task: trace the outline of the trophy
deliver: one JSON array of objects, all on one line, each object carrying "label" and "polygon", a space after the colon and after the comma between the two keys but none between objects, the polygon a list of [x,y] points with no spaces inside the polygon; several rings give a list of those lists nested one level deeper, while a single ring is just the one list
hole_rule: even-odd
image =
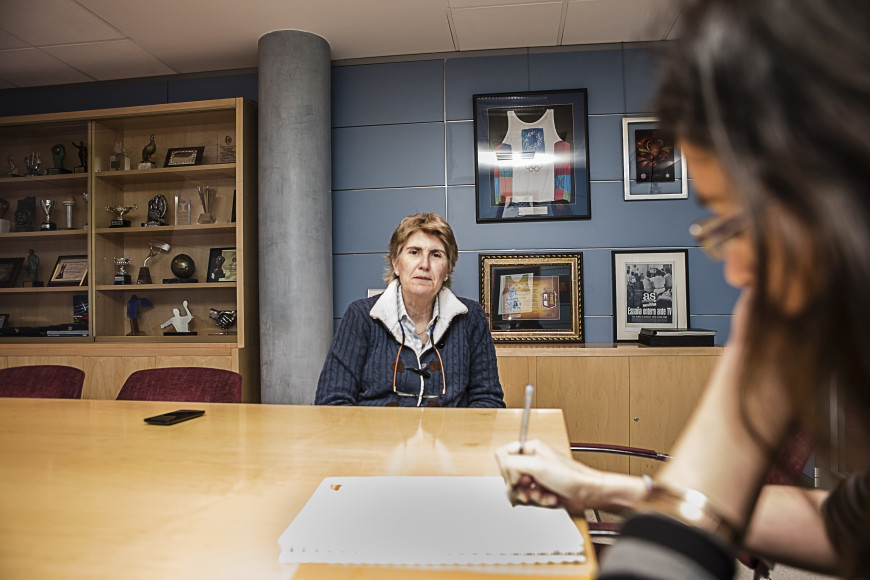
[{"label": "trophy", "polygon": [[131,227],[131,221],[124,219],[124,215],[139,208],[137,204],[133,204],[132,206],[124,206],[118,205],[110,206],[106,206],[105,210],[108,212],[115,212],[118,216],[110,221],[110,226],[111,228],[120,227]]},{"label": "trophy", "polygon": [[26,176],[36,176],[40,174],[41,161],[39,153],[31,152],[31,155],[25,156],[24,160],[25,166],[27,170]]},{"label": "trophy", "polygon": [[39,281],[38,271],[40,260],[34,249],[29,249],[29,254],[27,258],[27,264],[25,268],[28,280],[23,283],[23,287],[41,287],[45,284],[41,281]]},{"label": "trophy", "polygon": [[114,277],[114,285],[127,285],[131,284],[131,276],[126,272],[126,267],[130,265],[131,261],[129,258],[124,257],[118,258],[114,258],[114,263],[118,270]]},{"label": "trophy", "polygon": [[218,310],[212,307],[209,311],[209,318],[213,319],[222,332],[216,333],[211,333],[214,335],[230,335],[235,333],[228,330],[236,323],[237,314],[237,310]]},{"label": "trophy", "polygon": [[152,157],[155,153],[157,149],[153,133],[150,137],[150,141],[142,150],[142,159],[137,168],[141,170],[148,169],[152,169],[156,167],[156,163],[152,159]]},{"label": "trophy", "polygon": [[0,233],[7,233],[11,231],[11,220],[5,218],[5,215],[9,208],[9,204],[6,199],[0,198]]},{"label": "trophy", "polygon": [[73,229],[72,220],[73,213],[73,209],[76,204],[74,196],[72,194],[68,194],[62,203],[65,207],[66,213],[66,229],[69,230]]},{"label": "trophy", "polygon": [[160,241],[153,240],[149,241],[150,249],[149,255],[145,259],[142,266],[139,270],[137,280],[137,284],[151,284],[152,280],[150,275],[150,271],[147,266],[149,260],[157,255],[161,252],[168,252],[170,248],[170,244]]},{"label": "trophy", "polygon": [[143,225],[147,227],[162,226],[168,225],[164,219],[168,206],[167,201],[164,195],[158,194],[148,202],[148,221]]},{"label": "trophy", "polygon": [[166,328],[171,325],[174,327],[175,331],[166,331],[163,333],[165,336],[196,335],[197,333],[189,330],[189,326],[190,322],[193,318],[188,306],[188,301],[184,300],[182,304],[184,309],[185,309],[186,315],[182,316],[178,308],[173,308],[173,317],[161,324],[161,328]]},{"label": "trophy", "polygon": [[8,168],[2,176],[3,177],[19,177],[16,166],[14,160],[14,155],[10,153],[7,157]]},{"label": "trophy", "polygon": [[39,201],[39,205],[45,215],[45,220],[40,226],[40,230],[45,231],[52,231],[57,230],[57,224],[51,221],[51,214],[56,204],[55,200],[45,199]]},{"label": "trophy", "polygon": [[80,165],[75,167],[73,170],[74,173],[87,173],[87,160],[88,154],[87,147],[82,140],[79,145],[72,141],[72,143],[78,150],[78,154],[80,162]]},{"label": "trophy", "polygon": [[130,170],[130,159],[125,150],[122,142],[115,142],[112,155],[110,157],[110,171],[126,170]]},{"label": "trophy", "polygon": [[210,224],[215,223],[216,219],[210,212],[213,199],[213,193],[208,186],[197,186],[197,190],[203,207],[203,213],[198,217],[197,224]]},{"label": "trophy", "polygon": [[189,255],[181,253],[175,256],[172,260],[170,266],[172,273],[177,277],[173,278],[163,278],[163,284],[178,283],[198,283],[198,279],[192,277],[196,270],[194,261]]},{"label": "trophy", "polygon": [[133,295],[127,303],[127,316],[130,320],[131,331],[126,336],[140,336],[146,334],[139,330],[138,318],[142,308],[154,306],[147,298],[140,298],[135,295]]},{"label": "trophy", "polygon": [[[88,205],[88,192],[86,191],[81,194],[82,199],[86,206]],[[87,220],[88,212],[86,208],[85,212],[86,216],[85,223],[83,227],[84,231],[88,229],[88,222]]]},{"label": "trophy", "polygon": [[191,204],[190,199],[181,193],[180,193],[175,195],[175,225],[190,225],[191,211]]},{"label": "trophy", "polygon": [[56,144],[51,147],[52,158],[53,156],[54,167],[46,170],[46,175],[54,175],[71,173],[71,171],[64,168],[64,161],[66,150],[63,144]]}]

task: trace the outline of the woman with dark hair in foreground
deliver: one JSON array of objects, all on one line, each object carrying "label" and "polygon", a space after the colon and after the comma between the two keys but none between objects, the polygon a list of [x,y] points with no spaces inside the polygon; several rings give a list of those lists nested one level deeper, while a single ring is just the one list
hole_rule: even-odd
[{"label": "woman with dark hair in foreground", "polygon": [[665,70],[658,101],[661,126],[675,136],[683,150],[698,201],[712,212],[712,218],[692,225],[691,232],[710,255],[723,259],[726,281],[744,290],[734,313],[728,345],[702,399],[674,449],[673,456],[652,481],[593,470],[532,441],[521,456],[511,444],[496,453],[506,480],[520,501],[548,506],[621,508],[634,512],[624,525],[622,538],[610,548],[601,568],[600,578],[731,578],[734,572],[734,550],[740,547],[791,565],[857,578],[870,576],[870,471],[857,471],[830,492],[763,484],[779,448],[798,427],[822,444],[829,441],[823,410],[834,386],[851,426],[861,433],[845,442],[866,469],[870,451],[866,443],[870,414],[870,306],[870,181],[870,3],[863,0],[697,0],[683,11],[682,33]]}]

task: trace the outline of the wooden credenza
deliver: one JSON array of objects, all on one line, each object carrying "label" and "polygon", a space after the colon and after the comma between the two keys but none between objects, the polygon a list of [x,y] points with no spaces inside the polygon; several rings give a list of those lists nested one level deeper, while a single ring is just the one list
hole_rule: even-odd
[{"label": "wooden credenza", "polygon": [[[499,374],[508,407],[522,407],[524,385],[532,384],[536,386],[534,406],[538,408],[561,408],[564,413],[571,442],[604,443],[645,448],[668,453],[699,399],[710,375],[723,351],[723,347],[658,348],[635,344],[591,344],[571,346],[496,346]],[[652,474],[660,466],[654,461],[621,456],[585,453],[576,457],[596,468],[635,474]]]}]

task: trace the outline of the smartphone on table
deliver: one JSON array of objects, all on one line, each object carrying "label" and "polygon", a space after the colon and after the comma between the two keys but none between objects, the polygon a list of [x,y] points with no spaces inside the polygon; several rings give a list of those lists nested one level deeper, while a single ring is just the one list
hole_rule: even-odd
[{"label": "smartphone on table", "polygon": [[205,410],[190,410],[182,409],[146,418],[143,420],[147,423],[155,425],[171,425],[199,417],[205,414]]}]

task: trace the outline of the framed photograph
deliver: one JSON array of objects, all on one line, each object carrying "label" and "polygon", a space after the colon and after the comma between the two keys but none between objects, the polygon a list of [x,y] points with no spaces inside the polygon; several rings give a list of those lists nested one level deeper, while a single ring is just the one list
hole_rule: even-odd
[{"label": "framed photograph", "polygon": [[236,248],[210,248],[207,278],[207,282],[233,282],[237,281],[237,259]]},{"label": "framed photograph", "polygon": [[587,89],[505,94],[482,94],[473,96],[475,147],[476,223],[511,221],[531,221],[590,218],[590,190],[587,103]]},{"label": "framed photograph", "polygon": [[59,256],[47,286],[83,286],[86,284],[88,272],[88,260],[87,255],[73,255],[69,256]]},{"label": "framed photograph", "polygon": [[582,252],[570,253],[510,254],[483,254],[479,255],[480,281],[480,301],[487,315],[493,339],[496,343],[536,343],[540,342],[573,343],[584,342],[584,329],[582,320]]},{"label": "framed photograph", "polygon": [[18,258],[0,258],[0,288],[10,288],[14,286],[17,280],[17,278],[24,262],[23,256]]},{"label": "framed photograph", "polygon": [[9,318],[9,314],[7,313],[5,314],[0,314],[0,328],[4,328],[5,327],[7,323]]},{"label": "framed photograph", "polygon": [[203,159],[204,147],[169,148],[167,151],[164,167],[186,166],[197,165],[201,164]]},{"label": "framed photograph", "polygon": [[688,189],[687,170],[682,153],[672,139],[667,139],[659,132],[657,117],[627,117],[622,119],[623,131],[624,199],[630,201],[639,200],[688,199]]},{"label": "framed photograph", "polygon": [[638,333],[641,328],[668,329],[689,327],[689,314],[687,250],[658,251],[654,250],[612,251],[613,278],[614,341],[638,341]]}]

